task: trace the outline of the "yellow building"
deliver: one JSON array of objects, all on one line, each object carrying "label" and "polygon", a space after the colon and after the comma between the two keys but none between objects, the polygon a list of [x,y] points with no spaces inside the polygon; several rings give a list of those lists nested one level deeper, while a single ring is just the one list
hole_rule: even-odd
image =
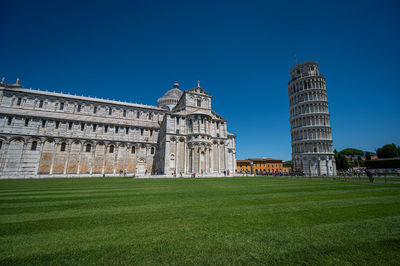
[{"label": "yellow building", "polygon": [[236,169],[237,172],[247,173],[251,173],[251,161],[247,160],[237,160],[236,163],[237,164]]},{"label": "yellow building", "polygon": [[237,169],[236,167],[237,172],[242,173],[253,173],[255,174],[267,172],[265,173],[289,172],[290,168],[284,167],[283,166],[283,161],[278,159],[268,158],[252,158],[254,159],[241,160],[237,160]]}]

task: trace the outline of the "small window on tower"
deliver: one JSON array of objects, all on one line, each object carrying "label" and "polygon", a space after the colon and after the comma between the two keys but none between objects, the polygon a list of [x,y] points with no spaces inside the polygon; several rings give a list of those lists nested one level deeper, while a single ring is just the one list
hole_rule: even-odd
[{"label": "small window on tower", "polygon": [[36,150],[37,146],[37,141],[33,141],[31,146],[31,150],[34,151]]},{"label": "small window on tower", "polygon": [[200,107],[201,107],[201,100],[199,98],[197,101],[197,106]]},{"label": "small window on tower", "polygon": [[44,101],[42,100],[40,100],[39,107],[39,108],[43,108]]},{"label": "small window on tower", "polygon": [[20,106],[21,104],[22,99],[20,96],[17,101],[17,106]]},{"label": "small window on tower", "polygon": [[63,110],[64,108],[64,103],[62,103],[64,102],[60,103],[60,110]]},{"label": "small window on tower", "polygon": [[126,117],[126,110],[123,110],[123,117]]},{"label": "small window on tower", "polygon": [[109,148],[109,153],[114,153],[114,147],[112,144]]},{"label": "small window on tower", "polygon": [[66,149],[66,144],[64,141],[61,145],[60,151],[65,151]]},{"label": "small window on tower", "polygon": [[77,112],[81,112],[81,105],[78,105],[77,110]]},{"label": "small window on tower", "polygon": [[155,150],[154,147],[151,147],[151,154],[154,154]]},{"label": "small window on tower", "polygon": [[96,114],[97,112],[97,106],[94,106],[93,113]]},{"label": "small window on tower", "polygon": [[132,154],[136,153],[135,152],[135,146],[132,146],[131,151]]},{"label": "small window on tower", "polygon": [[91,152],[91,144],[87,144],[86,147],[86,152]]}]

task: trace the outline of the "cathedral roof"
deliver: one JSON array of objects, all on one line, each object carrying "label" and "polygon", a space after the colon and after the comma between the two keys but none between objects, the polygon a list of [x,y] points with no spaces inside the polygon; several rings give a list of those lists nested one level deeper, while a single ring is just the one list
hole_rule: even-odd
[{"label": "cathedral roof", "polygon": [[164,94],[164,96],[160,99],[175,99],[179,100],[183,93],[179,88],[179,85],[176,81],[173,88]]}]

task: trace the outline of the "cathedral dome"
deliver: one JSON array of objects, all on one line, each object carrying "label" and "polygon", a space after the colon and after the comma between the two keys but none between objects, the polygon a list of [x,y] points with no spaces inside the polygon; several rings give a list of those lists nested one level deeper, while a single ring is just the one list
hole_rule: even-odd
[{"label": "cathedral dome", "polygon": [[162,98],[158,99],[158,107],[166,108],[170,110],[172,110],[176,105],[181,97],[183,93],[179,88],[179,85],[176,81],[173,88],[166,93],[164,95]]}]

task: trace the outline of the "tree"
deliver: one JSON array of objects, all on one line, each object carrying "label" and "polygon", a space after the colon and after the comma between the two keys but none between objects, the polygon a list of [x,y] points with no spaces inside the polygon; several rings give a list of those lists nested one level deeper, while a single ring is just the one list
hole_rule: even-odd
[{"label": "tree", "polygon": [[349,167],[348,161],[347,160],[345,156],[345,155],[340,152],[338,153],[336,150],[335,154],[336,166],[338,170],[347,170]]},{"label": "tree", "polygon": [[366,159],[367,161],[371,160],[371,153],[370,152],[366,152]]},{"label": "tree", "polygon": [[364,155],[364,152],[361,150],[353,148],[345,148],[347,149],[343,149],[340,153],[341,153],[345,155]]},{"label": "tree", "polygon": [[390,158],[399,157],[399,147],[398,147],[393,143],[391,144],[387,144],[382,147],[377,149],[377,154],[378,158]]}]

